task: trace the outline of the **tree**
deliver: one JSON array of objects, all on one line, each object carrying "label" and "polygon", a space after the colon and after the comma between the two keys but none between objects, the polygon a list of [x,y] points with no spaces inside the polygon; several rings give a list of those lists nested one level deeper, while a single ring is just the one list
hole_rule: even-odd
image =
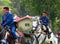
[{"label": "tree", "polygon": [[30,15],[35,16],[36,15],[41,16],[41,13],[44,11],[46,11],[48,15],[52,22],[51,24],[52,24],[53,29],[56,29],[57,28],[57,24],[56,20],[60,18],[60,0],[10,0],[6,1],[8,0],[3,0],[3,3],[1,0],[0,5],[10,6],[8,7],[12,8],[13,13],[15,13],[21,17],[21,16]]},{"label": "tree", "polygon": [[4,10],[2,10],[4,6],[12,7],[11,6],[11,1],[7,0],[0,0],[0,20],[1,22],[1,18],[3,13],[2,11]]}]

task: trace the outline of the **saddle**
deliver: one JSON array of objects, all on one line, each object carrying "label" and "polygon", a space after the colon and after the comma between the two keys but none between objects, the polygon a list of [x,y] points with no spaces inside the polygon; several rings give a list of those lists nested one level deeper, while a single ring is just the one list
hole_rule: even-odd
[{"label": "saddle", "polygon": [[[18,36],[18,37],[22,36],[22,33],[18,30],[16,30],[16,32]],[[8,36],[13,38],[12,34],[10,33],[12,32],[8,32]]]},{"label": "saddle", "polygon": [[48,31],[50,31],[49,30],[48,26],[47,28],[46,27],[46,26],[43,25],[42,27],[42,31],[46,33],[48,36],[48,38],[52,37],[49,35],[53,32],[51,32],[47,32],[47,29],[48,28]]}]

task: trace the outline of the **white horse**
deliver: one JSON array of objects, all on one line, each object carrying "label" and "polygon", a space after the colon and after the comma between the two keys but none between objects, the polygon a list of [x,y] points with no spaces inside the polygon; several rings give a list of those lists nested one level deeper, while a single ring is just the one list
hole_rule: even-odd
[{"label": "white horse", "polygon": [[[33,19],[33,29],[32,29],[34,32],[33,37],[34,39],[33,44],[43,44],[43,42],[46,42],[52,44],[58,44],[58,39],[53,35],[55,34],[51,33],[50,37],[51,36],[49,39],[48,36],[45,32],[43,32],[41,28],[41,24],[40,21],[38,26],[37,22],[37,18],[36,20],[37,17],[36,17],[34,18]],[[46,27],[43,25],[44,30],[46,30]],[[52,32],[51,30],[48,26],[49,31]]]}]

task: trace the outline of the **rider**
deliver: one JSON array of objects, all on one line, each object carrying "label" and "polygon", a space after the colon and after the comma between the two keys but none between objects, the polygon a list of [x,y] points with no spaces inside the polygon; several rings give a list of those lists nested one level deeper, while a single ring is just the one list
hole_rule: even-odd
[{"label": "rider", "polygon": [[42,26],[43,24],[46,28],[45,32],[49,35],[47,36],[50,37],[50,33],[48,28],[49,20],[47,16],[47,13],[45,12],[43,12],[41,18],[40,16],[40,21],[42,21]]},{"label": "rider", "polygon": [[9,13],[9,8],[8,7],[4,7],[3,10],[4,14],[2,16],[2,26],[5,27],[6,25],[11,27],[10,28],[12,35],[15,40],[16,44],[18,41],[17,37],[18,39],[18,37],[15,32],[16,30],[16,29],[13,19],[12,13]]}]

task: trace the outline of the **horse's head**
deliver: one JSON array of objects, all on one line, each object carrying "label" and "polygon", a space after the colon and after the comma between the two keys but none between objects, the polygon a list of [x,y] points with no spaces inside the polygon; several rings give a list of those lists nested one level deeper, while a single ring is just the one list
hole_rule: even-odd
[{"label": "horse's head", "polygon": [[0,22],[0,33],[3,29],[3,28]]},{"label": "horse's head", "polygon": [[0,34],[4,34],[5,35],[6,30],[1,24],[0,22]]},{"label": "horse's head", "polygon": [[38,21],[37,16],[33,16],[35,17],[32,17],[33,22],[32,27],[33,25],[33,29],[34,31],[37,26],[37,19]]},{"label": "horse's head", "polygon": [[36,17],[33,17],[33,22],[32,26],[33,24],[32,30],[34,31],[38,30],[37,31],[41,30],[41,22],[37,22],[40,20]]},{"label": "horse's head", "polygon": [[1,24],[0,22],[0,41],[2,39],[5,34],[5,32],[2,25]]},{"label": "horse's head", "polygon": [[43,30],[46,30],[46,28],[43,24],[42,26],[42,22],[38,21],[40,20],[35,17],[33,17],[33,22],[32,26],[33,24],[32,30],[34,31],[41,32],[42,31],[43,33],[42,29],[43,27]]}]

